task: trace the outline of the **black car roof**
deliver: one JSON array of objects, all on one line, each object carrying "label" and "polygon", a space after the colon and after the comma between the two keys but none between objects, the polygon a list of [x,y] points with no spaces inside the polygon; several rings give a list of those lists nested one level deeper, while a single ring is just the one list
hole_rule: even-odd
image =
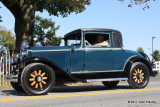
[{"label": "black car roof", "polygon": [[80,29],[77,29],[68,33],[63,37],[66,38],[66,37],[76,33],[80,33],[82,31],[109,31],[114,32],[118,35],[122,35],[121,34],[118,30],[111,29],[99,28],[84,28]]},{"label": "black car roof", "polygon": [[122,35],[120,31],[112,29],[100,28],[83,28],[81,29],[77,29],[68,33],[65,35],[64,34],[64,39],[70,36],[75,34],[80,33],[83,31],[103,31],[115,33],[113,34],[116,35],[118,38],[121,45],[122,47],[123,45]]}]

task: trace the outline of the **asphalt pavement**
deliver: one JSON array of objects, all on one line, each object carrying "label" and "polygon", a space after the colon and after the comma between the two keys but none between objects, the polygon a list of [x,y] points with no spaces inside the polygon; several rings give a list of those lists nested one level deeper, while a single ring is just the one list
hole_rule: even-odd
[{"label": "asphalt pavement", "polygon": [[147,87],[143,89],[131,89],[127,82],[121,81],[118,85],[118,86],[113,89],[108,89],[99,82],[97,82],[93,83],[93,86],[74,86],[64,87],[66,86],[59,87],[55,87],[48,95],[38,96],[28,96],[24,93],[20,93],[13,90],[1,90],[0,93],[0,107],[51,107],[136,107],[160,107],[160,76],[155,77],[157,78],[151,78],[149,83]]}]

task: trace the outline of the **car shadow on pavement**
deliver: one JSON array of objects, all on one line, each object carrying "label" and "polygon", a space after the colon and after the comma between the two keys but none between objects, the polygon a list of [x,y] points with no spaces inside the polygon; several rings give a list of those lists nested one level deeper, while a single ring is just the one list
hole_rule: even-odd
[{"label": "car shadow on pavement", "polygon": [[14,90],[1,90],[0,93],[1,96],[12,96],[10,95],[15,96],[27,96],[27,94],[23,92],[18,92]]},{"label": "car shadow on pavement", "polygon": [[[115,91],[113,90],[128,89],[132,89],[130,86],[125,84],[126,85],[119,84],[121,85],[118,85],[114,88],[110,89],[102,85],[98,85],[86,86],[58,86],[54,87],[52,91],[49,93],[65,93],[80,92],[85,92],[100,91],[111,90]],[[27,96],[27,94],[23,92],[18,92],[14,90],[0,90],[0,95],[3,96]],[[151,77],[150,81],[154,82],[155,81],[160,81],[160,75],[156,76],[158,77]]]},{"label": "car shadow on pavement", "polygon": [[[97,85],[93,86],[62,86],[54,87],[52,91],[49,93],[65,93],[80,92],[86,92],[99,91],[112,90],[127,89],[131,89],[131,87],[127,85],[119,85],[114,88],[110,89],[112,88],[108,88],[102,85]],[[0,93],[1,96],[28,96],[26,93],[22,92],[18,92],[14,90],[1,90]]]},{"label": "car shadow on pavement", "polygon": [[49,93],[59,93],[63,92],[67,93],[68,91],[68,93],[75,92],[86,92],[99,91],[112,90],[127,89],[131,89],[131,87],[127,85],[121,85],[117,86],[114,88],[108,88],[102,85],[97,85],[93,86],[69,86],[57,87],[53,88],[53,90]]}]

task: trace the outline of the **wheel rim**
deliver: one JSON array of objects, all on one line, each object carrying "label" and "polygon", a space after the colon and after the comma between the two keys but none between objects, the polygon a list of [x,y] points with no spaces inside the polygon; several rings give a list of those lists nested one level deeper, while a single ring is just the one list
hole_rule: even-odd
[{"label": "wheel rim", "polygon": [[[30,86],[34,87],[36,89],[40,88],[41,89],[45,86],[46,86],[48,78],[46,74],[46,72],[43,72],[42,74],[42,70],[34,70],[34,71],[30,73],[30,79],[29,77]],[[37,71],[38,71],[38,72],[37,73]]]},{"label": "wheel rim", "polygon": [[145,74],[142,69],[138,68],[134,70],[133,74],[133,78],[135,82],[136,83],[141,84],[139,83],[144,83],[145,76],[144,78],[144,76]]}]

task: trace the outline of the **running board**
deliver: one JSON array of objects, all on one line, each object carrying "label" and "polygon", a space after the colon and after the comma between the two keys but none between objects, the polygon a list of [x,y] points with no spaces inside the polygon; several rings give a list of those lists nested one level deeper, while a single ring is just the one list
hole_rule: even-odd
[{"label": "running board", "polygon": [[103,81],[117,81],[128,80],[128,78],[109,78],[105,79],[88,79],[85,81],[90,82]]}]

